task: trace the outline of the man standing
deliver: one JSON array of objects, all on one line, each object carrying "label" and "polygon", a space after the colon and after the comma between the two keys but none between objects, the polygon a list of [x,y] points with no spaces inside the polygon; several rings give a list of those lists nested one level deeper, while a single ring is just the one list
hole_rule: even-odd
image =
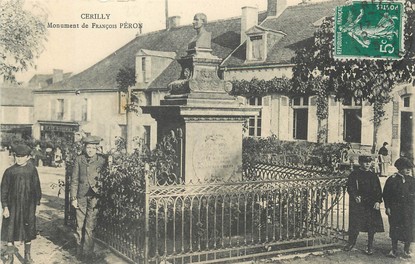
[{"label": "man standing", "polygon": [[105,163],[104,157],[97,155],[97,147],[101,140],[101,138],[94,136],[90,136],[83,139],[85,149],[84,153],[76,158],[73,169],[70,187],[71,203],[76,210],[76,236],[78,247],[77,253],[79,257],[93,257],[93,249],[94,245],[92,235],[94,229],[96,224],[97,209],[96,207],[97,203],[98,185],[101,175],[101,171]]}]

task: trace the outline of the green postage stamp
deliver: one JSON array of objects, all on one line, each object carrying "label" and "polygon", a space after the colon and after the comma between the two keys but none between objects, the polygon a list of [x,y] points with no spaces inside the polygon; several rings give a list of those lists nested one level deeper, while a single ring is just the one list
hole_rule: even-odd
[{"label": "green postage stamp", "polygon": [[403,30],[404,8],[402,2],[392,1],[353,1],[351,5],[340,6],[336,7],[335,19],[334,42],[334,57],[338,59],[354,59],[358,58],[381,59],[400,59],[403,52]]}]

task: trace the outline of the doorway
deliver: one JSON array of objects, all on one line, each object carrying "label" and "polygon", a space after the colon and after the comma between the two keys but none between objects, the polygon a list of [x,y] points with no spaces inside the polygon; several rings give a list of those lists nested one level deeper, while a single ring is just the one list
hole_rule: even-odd
[{"label": "doorway", "polygon": [[414,144],[413,137],[413,112],[406,112],[402,111],[401,114],[401,123],[400,144],[400,155],[403,156],[407,157],[411,159],[413,158],[413,142]]}]

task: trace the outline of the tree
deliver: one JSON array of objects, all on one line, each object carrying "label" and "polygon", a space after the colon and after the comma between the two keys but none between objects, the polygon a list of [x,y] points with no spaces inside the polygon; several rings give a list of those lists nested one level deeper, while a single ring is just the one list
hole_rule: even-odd
[{"label": "tree", "polygon": [[[119,70],[116,77],[117,86],[120,92],[125,94],[129,94],[128,91],[129,87],[135,86],[136,82],[135,73],[135,69],[131,67],[124,67]],[[136,98],[127,98],[128,102],[125,107],[127,112],[133,112],[137,113],[138,109],[138,105],[134,103]],[[129,95],[135,97],[133,96],[135,95],[131,94]],[[127,117],[128,119],[128,114]]]},{"label": "tree", "polygon": [[[367,100],[374,108],[374,116],[373,120],[374,128],[373,147],[372,151],[375,150],[377,143],[377,132],[385,114],[384,106],[392,100],[391,92],[396,85],[400,83],[411,83],[415,86],[415,0],[406,0],[405,7],[406,19],[404,37],[405,53],[402,59],[397,61],[385,60],[368,60],[364,59],[354,60],[334,60],[333,53],[334,17],[328,17],[326,18],[315,34],[315,40],[313,45],[304,49],[297,51],[293,61],[295,65],[293,68],[293,85],[295,90],[301,90],[305,92],[311,88],[315,94],[326,99],[328,95],[334,95],[337,100],[342,100],[348,98],[353,98]],[[327,107],[318,107],[320,111],[319,119],[327,118]]]},{"label": "tree", "polygon": [[135,74],[135,69],[131,67],[124,67],[126,68],[121,68],[117,74],[116,78],[117,86],[119,90],[120,91],[126,93],[128,92],[128,88],[135,85],[136,81]]},{"label": "tree", "polygon": [[24,0],[0,0],[0,19],[1,23],[0,32],[0,75],[6,80],[15,81],[15,73],[26,70],[30,67],[35,67],[35,61],[44,49],[43,43],[47,40],[47,31],[46,27],[47,13],[38,5],[33,4],[30,8],[26,7]]}]

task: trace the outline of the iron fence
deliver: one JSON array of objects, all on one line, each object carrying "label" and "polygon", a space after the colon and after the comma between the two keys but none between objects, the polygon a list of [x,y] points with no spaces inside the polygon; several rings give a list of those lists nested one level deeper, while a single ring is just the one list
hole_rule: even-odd
[{"label": "iron fence", "polygon": [[281,163],[283,164],[264,163],[260,163],[251,166],[247,166],[244,170],[243,176],[245,180],[272,180],[289,179],[314,178],[340,176],[345,172],[338,171],[334,172],[325,168],[315,166],[311,166],[295,164]]},{"label": "iron fence", "polygon": [[[143,213],[135,216],[134,224],[127,226],[120,225],[121,221],[114,215],[110,225],[98,225],[97,230],[98,237],[122,256],[134,263],[183,263],[200,262],[205,263],[235,261],[293,251],[299,251],[336,245],[339,239],[344,239],[346,227],[345,198],[345,185],[347,178],[341,175],[328,175],[315,172],[302,175],[300,170],[287,172],[287,168],[275,166],[271,167],[258,167],[244,172],[244,180],[236,182],[201,182],[194,184],[185,184],[175,180],[173,184],[160,183],[155,173],[148,173],[144,190],[139,191],[136,195],[142,195],[144,203],[131,206],[143,207]],[[252,171],[261,176],[253,178]],[[129,209],[119,207],[120,212]]]}]

